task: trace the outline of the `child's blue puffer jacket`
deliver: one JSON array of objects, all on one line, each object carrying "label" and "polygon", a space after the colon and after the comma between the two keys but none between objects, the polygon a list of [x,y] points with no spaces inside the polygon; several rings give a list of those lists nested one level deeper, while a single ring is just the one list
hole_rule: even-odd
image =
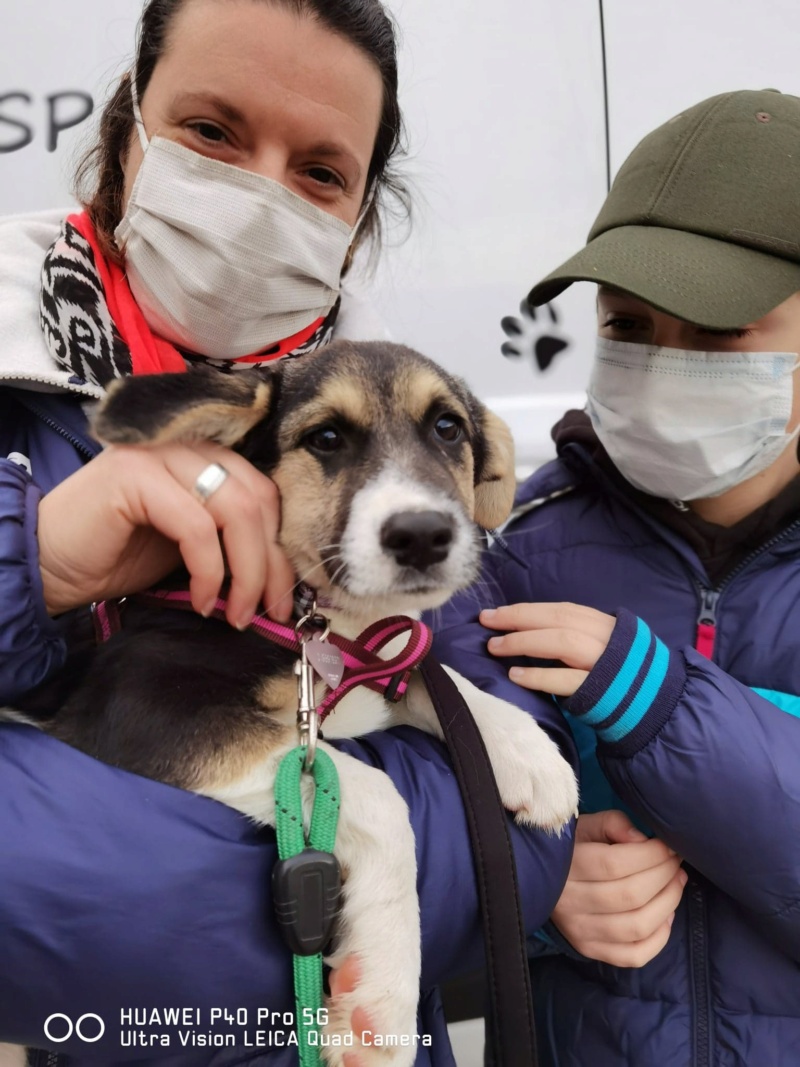
[{"label": "child's blue puffer jacket", "polygon": [[[798,1067],[800,1063],[800,549],[800,516],[787,524],[713,588],[696,554],[603,473],[575,441],[561,449],[560,458],[532,475],[517,500],[523,511],[488,555],[483,589],[497,604],[533,601],[582,603],[619,617],[609,647],[579,691],[566,703],[582,758],[582,810],[589,812],[624,806],[683,857],[690,876],[666,949],[642,969],[622,969],[581,958],[552,928],[542,933],[532,968],[542,1067]],[[476,613],[475,596],[465,595],[445,609],[440,640],[452,665],[475,678],[487,635],[465,625]]]}]

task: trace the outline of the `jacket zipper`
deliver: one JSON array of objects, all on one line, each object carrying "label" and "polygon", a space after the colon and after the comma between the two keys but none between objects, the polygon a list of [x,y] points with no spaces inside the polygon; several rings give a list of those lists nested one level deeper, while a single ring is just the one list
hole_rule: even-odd
[{"label": "jacket zipper", "polygon": [[73,448],[88,460],[92,460],[99,454],[88,447],[73,433],[71,433],[49,416],[37,411],[36,417],[42,420],[44,424],[65,438]]},{"label": "jacket zipper", "polygon": [[730,583],[758,557],[795,531],[800,530],[800,520],[798,520],[745,557],[719,585],[713,588],[705,587],[697,578],[692,578],[698,591],[700,607],[696,623],[695,649],[707,658],[713,661],[715,644],[717,633],[717,608],[721,595]]},{"label": "jacket zipper", "polygon": [[[105,391],[99,386],[79,386],[75,384],[63,382],[52,378],[27,375],[18,375],[10,373],[0,373],[0,382],[27,383],[42,384],[54,387],[59,391],[81,396],[90,400],[95,400],[103,397]],[[20,389],[25,387],[20,384]]]},{"label": "jacket zipper", "polygon": [[[692,998],[694,1011],[693,1044],[693,1067],[710,1067],[711,1060],[713,1016],[710,999],[710,982],[707,937],[707,921],[704,890],[701,884],[692,877],[688,885],[689,943]],[[715,589],[706,587],[697,579],[693,579],[698,590],[700,605],[697,621],[695,649],[710,660],[714,658],[718,616],[718,604],[723,592],[736,577],[765,552],[800,528],[800,519],[746,556]]]},{"label": "jacket zipper", "polygon": [[31,408],[38,419],[68,441],[80,455],[88,459],[92,459],[100,453],[91,449],[78,437],[72,433],[49,416],[44,414],[37,408]]},{"label": "jacket zipper", "polygon": [[717,619],[716,609],[721,593],[719,589],[707,589],[698,583],[701,604],[696,626],[695,649],[708,659],[713,661]]},{"label": "jacket zipper", "polygon": [[688,906],[690,930],[689,943],[692,997],[694,1007],[693,1050],[692,1067],[711,1067],[711,1049],[713,1044],[711,1030],[713,1018],[710,1002],[710,985],[705,897],[702,886],[691,876],[688,888]]}]

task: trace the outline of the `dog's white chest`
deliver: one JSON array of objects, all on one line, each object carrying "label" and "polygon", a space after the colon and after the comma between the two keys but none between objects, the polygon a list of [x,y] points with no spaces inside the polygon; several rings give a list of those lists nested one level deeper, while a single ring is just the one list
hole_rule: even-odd
[{"label": "dog's white chest", "polygon": [[[346,694],[338,703],[322,725],[324,738],[356,737],[378,730],[386,729],[392,723],[392,706],[381,694],[370,689],[364,685],[359,685]],[[407,639],[405,635],[401,635],[388,642],[379,654],[380,658],[389,660],[401,652]],[[334,622],[334,628],[348,637],[354,636],[344,620],[336,618]],[[327,691],[324,686],[317,687],[317,696],[321,697]]]},{"label": "dog's white chest", "polygon": [[355,737],[377,730],[385,729],[390,723],[391,713],[385,699],[379,694],[363,686],[359,686],[344,697],[326,719],[322,727],[324,736],[328,738]]}]

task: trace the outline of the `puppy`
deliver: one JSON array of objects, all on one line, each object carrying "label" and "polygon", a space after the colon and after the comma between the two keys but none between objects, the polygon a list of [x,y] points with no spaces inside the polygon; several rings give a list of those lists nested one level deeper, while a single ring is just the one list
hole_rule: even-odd
[{"label": "puppy", "polygon": [[[297,572],[315,588],[334,632],[351,639],[379,618],[436,608],[478,575],[481,540],[478,528],[494,528],[510,514],[514,492],[513,446],[508,429],[455,379],[409,348],[387,344],[338,342],[300,359],[280,362],[268,371],[225,376],[214,370],[126,379],[114,384],[93,422],[98,440],[119,445],[209,440],[234,448],[277,483],[281,495],[281,542]],[[280,760],[297,744],[295,654],[249,631],[241,633],[221,621],[138,602],[135,598],[122,607],[123,628],[110,640],[74,656],[60,676],[22,705],[41,728],[97,759],[224,802],[261,824],[274,825],[273,783]],[[420,969],[420,938],[414,843],[406,806],[387,776],[320,741],[337,766],[342,802],[335,852],[344,873],[343,897],[330,964],[335,967],[353,953],[361,959],[358,987],[332,1002],[325,1040],[327,1063],[340,1065],[353,1007],[362,1006],[382,1035],[415,1035]],[[504,804],[521,823],[556,831],[576,812],[577,794],[574,775],[554,744],[527,714],[485,693],[450,670],[481,730]],[[396,705],[363,686],[347,694],[325,725],[325,737],[353,736],[391,724],[410,724],[440,737],[438,721],[421,678],[414,671],[403,699]],[[415,1061],[415,1047],[361,1048],[357,1034],[354,1049],[368,1066],[406,1067]]]}]

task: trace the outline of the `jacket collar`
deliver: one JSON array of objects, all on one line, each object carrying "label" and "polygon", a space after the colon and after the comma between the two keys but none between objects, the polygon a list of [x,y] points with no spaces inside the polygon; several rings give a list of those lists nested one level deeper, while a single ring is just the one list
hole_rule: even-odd
[{"label": "jacket collar", "polygon": [[13,216],[0,220],[0,335],[3,339],[2,354],[0,358],[0,384],[40,392],[60,392],[76,394],[89,398],[99,398],[104,394],[101,387],[80,382],[56,365],[45,343],[40,324],[40,276],[45,254],[58,236],[66,211],[49,211]]},{"label": "jacket collar", "polygon": [[[712,584],[697,552],[676,532],[638,503],[634,491],[627,491],[623,479],[614,477],[599,460],[597,449],[591,447],[590,442],[572,439],[558,442],[558,458],[539,469],[520,486],[515,503],[515,511],[511,520],[542,504],[581,486],[594,486],[605,497],[613,500],[638,519],[674,550],[687,567],[696,583],[704,589]],[[770,550],[776,554],[796,553],[800,544],[800,523],[789,523],[786,527],[787,538],[783,538]],[[755,551],[744,558],[753,562],[761,552]],[[737,564],[731,573],[739,572]],[[763,548],[772,543],[769,539]]]}]

